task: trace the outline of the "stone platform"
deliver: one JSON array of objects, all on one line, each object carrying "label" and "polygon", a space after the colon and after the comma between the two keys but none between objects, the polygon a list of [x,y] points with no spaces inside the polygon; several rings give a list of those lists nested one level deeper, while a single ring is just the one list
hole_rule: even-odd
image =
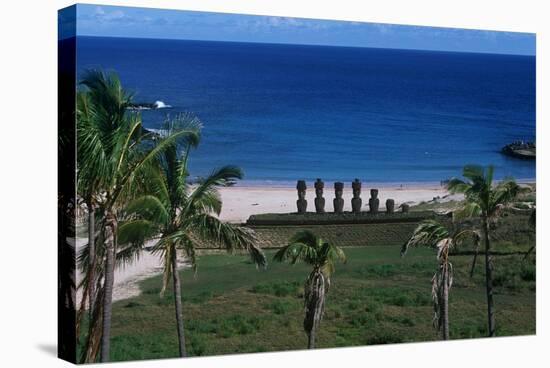
[{"label": "stone platform", "polygon": [[425,219],[436,218],[436,214],[430,211],[422,212],[397,213],[389,214],[382,213],[376,214],[364,213],[356,214],[347,212],[340,214],[329,213],[321,214],[311,213],[299,214],[295,213],[285,214],[270,214],[252,215],[245,224],[256,232],[262,248],[276,248],[286,245],[290,237],[299,231],[309,230],[338,246],[371,246],[376,245],[399,246],[407,241],[418,224]]}]

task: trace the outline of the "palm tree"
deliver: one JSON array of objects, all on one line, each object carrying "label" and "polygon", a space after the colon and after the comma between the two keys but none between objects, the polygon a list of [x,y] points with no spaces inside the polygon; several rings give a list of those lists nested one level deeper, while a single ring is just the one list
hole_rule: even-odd
[{"label": "palm tree", "polygon": [[274,256],[274,260],[280,262],[287,262],[294,264],[301,261],[313,266],[313,270],[309,275],[305,283],[304,290],[304,298],[305,316],[303,324],[304,329],[308,337],[308,349],[314,349],[316,336],[324,311],[325,301],[325,297],[330,285],[330,277],[335,270],[335,261],[346,262],[346,257],[342,249],[330,243],[325,241],[310,231],[305,230],[297,233],[290,239],[289,244],[277,251]]},{"label": "palm tree", "polygon": [[[78,185],[79,195],[94,193],[100,200],[99,206],[103,215],[100,228],[102,263],[96,267],[87,268],[93,272],[100,267],[102,271],[103,283],[100,290],[96,291],[96,304],[93,308],[94,314],[85,354],[87,361],[94,361],[98,349],[102,363],[109,361],[112,306],[112,295],[114,280],[114,272],[118,249],[118,213],[139,190],[143,173],[159,156],[168,147],[180,139],[196,139],[199,131],[195,126],[161,137],[145,132],[142,126],[140,114],[126,112],[132,97],[124,90],[117,76],[99,71],[89,71],[84,74],[81,84],[84,88],[86,104],[78,104],[79,117],[86,117],[77,120],[78,159]],[[88,254],[88,257],[98,260],[95,256],[101,252],[95,248],[96,255]],[[155,137],[155,145],[146,142]],[[94,281],[87,275],[88,282],[94,285]]]},{"label": "palm tree", "polygon": [[[88,211],[88,260],[88,272],[87,276],[88,280],[84,291],[84,295],[82,299],[84,304],[88,299],[89,311],[89,319],[93,318],[93,308],[95,304],[95,284],[96,280],[95,269],[95,260],[96,252],[95,248],[96,234],[96,228],[95,224],[96,212],[95,197],[99,191],[97,178],[94,174],[87,178],[81,174],[79,176],[79,188],[86,204]],[[88,124],[93,124],[92,120],[94,117],[95,112],[93,107],[90,103],[87,93],[81,92],[77,92],[77,118],[81,123]],[[92,174],[89,169],[86,173]]]},{"label": "palm tree", "polygon": [[[226,166],[214,171],[194,187],[188,184],[188,159],[189,151],[196,142],[187,143],[181,158],[179,154],[180,150],[176,143],[164,151],[156,172],[150,175],[150,193],[135,199],[127,207],[126,216],[130,219],[119,227],[119,243],[129,244],[127,256],[131,257],[132,249],[140,250],[144,241],[160,234],[160,238],[152,250],[161,255],[164,265],[164,274],[161,295],[163,295],[171,280],[175,304],[175,313],[180,357],[186,356],[185,338],[182,307],[180,274],[177,269],[178,261],[177,250],[182,249],[196,270],[195,248],[202,242],[213,242],[229,251],[236,249],[246,249],[258,266],[266,266],[265,255],[255,246],[256,240],[253,232],[249,229],[222,222],[218,218],[222,208],[222,203],[217,188],[231,184],[237,179],[242,179],[242,172],[238,167]],[[176,123],[172,122],[165,130],[170,132],[180,123],[187,121],[197,121],[187,116],[181,116]]]},{"label": "palm tree", "polygon": [[495,322],[493,292],[492,267],[490,236],[491,226],[495,224],[505,206],[509,204],[522,190],[516,182],[512,179],[506,179],[500,182],[496,185],[493,185],[493,180],[494,170],[493,166],[488,166],[485,170],[483,167],[475,165],[466,165],[463,171],[464,180],[454,178],[449,181],[447,187],[451,193],[464,193],[466,201],[464,207],[459,211],[455,213],[458,217],[479,217],[481,221],[481,234],[484,244],[485,264],[487,308],[488,316],[488,336],[495,336]]},{"label": "palm tree", "polygon": [[476,243],[480,240],[477,233],[470,230],[455,231],[453,234],[444,226],[434,220],[427,220],[418,225],[411,237],[403,246],[401,252],[401,256],[405,255],[409,247],[418,246],[427,246],[435,248],[437,252],[438,268],[432,279],[432,297],[434,308],[434,315],[433,322],[434,326],[441,334],[443,340],[449,340],[449,306],[448,299],[453,280],[453,266],[449,259],[450,251],[462,241],[466,236],[472,235]]}]

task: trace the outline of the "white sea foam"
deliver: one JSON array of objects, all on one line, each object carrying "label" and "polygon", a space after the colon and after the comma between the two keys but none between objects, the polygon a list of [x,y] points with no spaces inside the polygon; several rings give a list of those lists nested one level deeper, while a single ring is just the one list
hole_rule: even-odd
[{"label": "white sea foam", "polygon": [[159,109],[166,108],[170,108],[173,106],[165,104],[163,101],[157,100],[154,104],[155,108]]}]

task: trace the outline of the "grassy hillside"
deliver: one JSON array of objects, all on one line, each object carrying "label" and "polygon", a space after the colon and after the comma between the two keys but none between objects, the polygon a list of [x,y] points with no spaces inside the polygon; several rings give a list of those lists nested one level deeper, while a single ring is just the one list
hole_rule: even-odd
[{"label": "grassy hillside", "polygon": [[[267,270],[258,270],[242,255],[202,255],[199,260],[199,271],[195,279],[191,270],[182,271],[187,348],[191,356],[302,349],[306,347],[306,336],[302,329],[303,311],[302,300],[303,282],[309,271],[304,265],[270,264]],[[374,246],[345,249],[349,262],[338,266],[328,296],[325,316],[321,326],[318,341],[318,348],[435,340],[439,337],[432,327],[431,280],[437,262],[434,253],[428,249],[412,249],[405,258],[400,258],[398,246]],[[112,343],[112,360],[124,360],[177,357],[177,344],[172,295],[168,292],[162,300],[159,296],[161,277],[155,277],[142,282],[143,295],[116,303],[113,310]],[[496,308],[497,334],[501,336],[535,334],[535,268],[533,260],[522,261],[520,256],[501,256],[495,260]],[[470,279],[468,275],[472,257],[456,256],[454,260],[455,268],[455,280],[450,297],[450,330],[452,339],[483,337],[486,333],[486,311],[483,268],[481,256],[474,278]]]}]

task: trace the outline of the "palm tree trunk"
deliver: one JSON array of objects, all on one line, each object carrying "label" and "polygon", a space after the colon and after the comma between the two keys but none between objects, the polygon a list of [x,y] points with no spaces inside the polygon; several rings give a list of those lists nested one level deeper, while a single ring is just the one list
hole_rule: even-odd
[{"label": "palm tree trunk", "polygon": [[492,269],[492,261],[490,252],[490,248],[489,229],[488,222],[486,216],[482,220],[482,229],[484,238],[485,248],[485,262],[486,284],[487,307],[488,317],[488,336],[491,337],[495,336],[495,322],[494,307],[493,292]]},{"label": "palm tree trunk", "polygon": [[177,258],[176,249],[174,248],[172,253],[172,257],[171,262],[172,262],[173,290],[174,294],[177,329],[179,345],[179,349],[180,357],[186,357],[185,337],[184,332],[183,314],[182,310],[181,289],[180,277],[177,268]]},{"label": "palm tree trunk", "polygon": [[443,282],[442,301],[441,306],[442,340],[449,340],[449,321],[448,308],[449,286],[449,273],[448,266],[447,264],[443,273]]},{"label": "palm tree trunk", "polygon": [[316,332],[314,327],[308,334],[308,349],[314,349],[315,347],[315,338]]},{"label": "palm tree trunk", "polygon": [[90,322],[93,317],[93,308],[95,301],[95,237],[95,209],[91,198],[88,202],[88,235],[89,257],[89,267],[88,280],[89,284],[88,291],[89,295],[88,296],[89,310]]},{"label": "palm tree trunk", "polygon": [[318,268],[311,273],[305,287],[306,291],[305,302],[306,315],[304,319],[304,329],[308,336],[308,349],[313,349],[315,346],[316,333],[321,321],[324,310],[325,294],[325,278]]},{"label": "palm tree trunk", "polygon": [[472,278],[474,274],[475,270],[475,268],[477,260],[478,253],[478,249],[476,247],[476,250],[473,259],[469,275],[471,279]]},{"label": "palm tree trunk", "polygon": [[106,214],[105,235],[105,250],[106,256],[105,273],[104,286],[103,309],[102,327],[101,348],[100,358],[101,362],[108,362],[110,355],[110,333],[112,313],[112,298],[114,279],[114,275],[116,248],[116,244],[117,222],[115,216],[111,213]]}]

